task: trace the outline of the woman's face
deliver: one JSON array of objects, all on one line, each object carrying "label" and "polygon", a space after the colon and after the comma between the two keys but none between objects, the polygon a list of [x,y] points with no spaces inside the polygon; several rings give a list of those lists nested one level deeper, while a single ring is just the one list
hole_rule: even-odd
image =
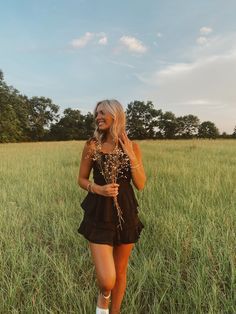
[{"label": "woman's face", "polygon": [[113,118],[111,114],[109,112],[105,111],[102,104],[100,106],[99,104],[96,110],[95,117],[95,121],[98,126],[99,130],[104,131],[105,131],[109,130],[113,122]]}]

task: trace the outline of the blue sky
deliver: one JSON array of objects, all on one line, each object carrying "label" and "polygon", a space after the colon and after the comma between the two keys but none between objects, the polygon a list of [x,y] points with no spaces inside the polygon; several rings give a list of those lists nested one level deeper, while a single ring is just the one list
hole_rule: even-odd
[{"label": "blue sky", "polygon": [[198,116],[201,122],[208,120],[213,121],[221,132],[232,133],[236,122],[236,95],[235,91],[236,65],[236,24],[235,20],[236,4],[234,0],[221,1],[215,0],[162,1],[158,0],[122,0],[118,1],[106,0],[40,0],[12,0],[10,1],[1,1],[0,20],[0,67],[8,84],[12,85],[27,96],[44,96],[50,98],[61,107],[61,111],[68,107],[80,109],[83,114],[92,111],[97,101],[107,98],[117,98],[125,107],[129,102],[135,100],[152,100],[156,108],[165,111],[171,111],[177,115],[194,114]]}]

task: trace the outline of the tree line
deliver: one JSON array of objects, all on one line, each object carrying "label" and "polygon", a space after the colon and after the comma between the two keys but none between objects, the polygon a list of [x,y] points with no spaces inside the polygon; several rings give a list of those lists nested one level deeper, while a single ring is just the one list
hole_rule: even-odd
[{"label": "tree line", "polygon": [[[53,103],[51,99],[43,97],[28,97],[22,94],[12,86],[8,86],[4,80],[3,72],[0,69],[0,142],[54,141],[67,140],[84,140],[89,138],[93,133],[95,127],[93,115],[90,111],[84,115],[77,109],[68,108],[63,111],[63,115],[60,116],[59,111],[60,107]],[[198,117],[192,114],[177,117],[170,111],[163,112],[161,109],[155,109],[151,100],[146,102],[135,100],[127,105],[126,113],[127,121],[127,133],[131,139],[176,139],[209,138],[213,139],[220,138],[236,138],[236,125],[232,134],[220,133],[218,129],[212,121],[205,121],[201,123]]]}]

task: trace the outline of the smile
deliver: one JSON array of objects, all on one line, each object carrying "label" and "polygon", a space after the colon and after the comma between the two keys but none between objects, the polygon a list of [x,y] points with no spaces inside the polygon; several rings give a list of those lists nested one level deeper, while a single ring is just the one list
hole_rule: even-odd
[{"label": "smile", "polygon": [[98,121],[98,126],[100,126],[104,124],[104,121],[100,121],[99,123]]}]

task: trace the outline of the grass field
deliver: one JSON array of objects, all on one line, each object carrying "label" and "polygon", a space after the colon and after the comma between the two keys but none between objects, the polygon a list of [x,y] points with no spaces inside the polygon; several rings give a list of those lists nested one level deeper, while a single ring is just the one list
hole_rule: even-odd
[{"label": "grass field", "polygon": [[[129,261],[127,290],[122,307],[122,314],[175,313],[236,313],[236,144],[236,140],[205,140],[173,141],[145,141],[139,142],[142,149],[144,162],[148,179],[145,190],[136,193],[140,205],[139,216],[145,226],[139,241],[135,246]],[[0,299],[0,313],[66,313],[91,314],[95,313],[97,294],[95,272],[86,240],[76,232],[84,213],[79,204],[87,193],[78,187],[77,182],[81,150],[84,142],[71,141],[67,142],[0,144]]]}]

